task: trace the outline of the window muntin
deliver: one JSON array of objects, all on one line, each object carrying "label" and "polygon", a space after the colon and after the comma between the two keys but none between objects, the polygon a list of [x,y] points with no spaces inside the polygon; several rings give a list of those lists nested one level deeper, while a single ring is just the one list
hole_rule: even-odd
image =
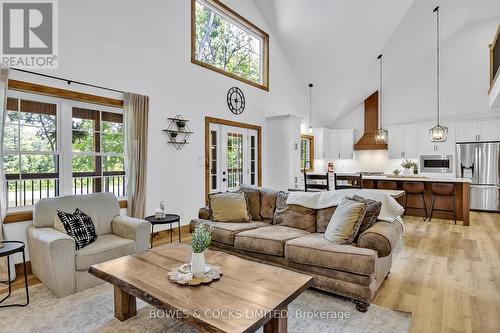
[{"label": "window muntin", "polygon": [[193,0],[193,8],[192,61],[208,68],[264,89],[268,91],[268,44],[269,36],[265,33],[233,11],[216,0]]},{"label": "window muntin", "polygon": [[[123,115],[120,109],[43,96],[35,94],[9,91],[7,102],[3,160],[8,185],[9,209],[33,205],[38,199],[70,194],[80,194],[105,191],[112,192],[121,197],[126,195],[123,146]],[[74,177],[74,172],[83,174],[91,179],[82,181]],[[77,115],[82,117],[71,118],[73,109],[88,110]],[[74,142],[78,139],[79,143]]]}]

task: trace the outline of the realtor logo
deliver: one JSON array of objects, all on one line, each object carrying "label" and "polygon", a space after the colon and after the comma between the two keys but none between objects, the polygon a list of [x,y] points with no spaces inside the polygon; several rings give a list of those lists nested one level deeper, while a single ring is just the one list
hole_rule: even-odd
[{"label": "realtor logo", "polygon": [[2,64],[11,67],[53,69],[57,68],[57,4],[56,0],[46,0],[16,1],[0,0],[1,5],[2,53]]}]

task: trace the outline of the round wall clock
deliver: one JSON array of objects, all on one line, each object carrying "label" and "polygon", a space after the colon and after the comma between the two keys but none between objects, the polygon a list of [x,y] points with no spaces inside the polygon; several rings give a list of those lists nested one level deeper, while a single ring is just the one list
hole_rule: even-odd
[{"label": "round wall clock", "polygon": [[245,106],[245,98],[243,92],[237,87],[233,87],[231,88],[230,88],[227,94],[227,101],[228,107],[233,114],[237,115],[241,114],[244,110]]}]

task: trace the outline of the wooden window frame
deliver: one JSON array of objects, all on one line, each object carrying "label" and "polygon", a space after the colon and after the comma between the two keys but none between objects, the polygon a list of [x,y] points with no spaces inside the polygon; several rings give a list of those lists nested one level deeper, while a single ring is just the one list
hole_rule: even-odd
[{"label": "wooden window frame", "polygon": [[[65,99],[81,102],[106,106],[113,107],[123,108],[123,100],[116,99],[69,90],[22,81],[9,79],[8,84],[8,89],[10,90],[31,93]],[[24,210],[14,211],[7,214],[4,223],[6,224],[19,222],[32,221],[33,219],[33,211],[28,209],[29,210]],[[120,199],[119,202],[120,208],[127,208],[127,199]]]},{"label": "wooden window frame", "polygon": [[[308,140],[309,142],[309,160],[311,164],[311,167],[307,169],[304,169],[302,164],[301,167],[301,171],[304,172],[313,172],[314,170],[314,137],[313,135],[301,134],[301,140]],[[301,158],[302,156],[302,151],[301,153]],[[302,143],[301,146],[302,148]]]},{"label": "wooden window frame", "polygon": [[257,83],[212,65],[196,59],[196,12],[195,8],[197,0],[191,0],[191,61],[192,63],[232,78],[269,92],[269,34],[264,31],[248,20],[243,17],[233,10],[218,0],[203,0],[213,7],[239,24],[250,30],[259,36],[263,40],[262,47],[262,84]]},{"label": "wooden window frame", "polygon": [[258,145],[257,150],[258,154],[257,165],[257,184],[260,188],[262,185],[262,130],[261,126],[239,122],[224,119],[209,117],[205,117],[205,198],[208,203],[208,196],[210,192],[210,124],[215,124],[238,127],[257,131],[257,143]]},{"label": "wooden window frame", "polygon": [[498,25],[496,33],[493,42],[489,45],[490,53],[490,87],[488,93],[490,93],[497,80],[500,75],[500,67],[498,67],[495,73],[494,64],[494,52],[498,46],[499,47],[500,47],[500,43],[499,45],[497,45],[500,38],[500,25]]}]

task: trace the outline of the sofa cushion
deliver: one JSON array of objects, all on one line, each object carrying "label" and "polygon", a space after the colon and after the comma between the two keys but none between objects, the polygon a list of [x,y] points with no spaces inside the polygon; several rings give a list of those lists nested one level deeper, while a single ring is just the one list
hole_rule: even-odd
[{"label": "sofa cushion", "polygon": [[356,241],[361,234],[375,224],[380,213],[382,205],[382,202],[354,195],[353,199],[359,202],[366,202],[367,206],[365,215],[362,221],[357,234],[354,241]]},{"label": "sofa cushion", "polygon": [[229,245],[233,245],[234,243],[235,235],[242,231],[250,230],[255,229],[261,227],[268,226],[268,224],[264,222],[256,221],[241,223],[214,222],[204,220],[197,219],[199,220],[192,220],[190,226],[193,231],[198,222],[204,223],[213,226],[214,228],[212,232],[212,240],[217,242],[222,243]]},{"label": "sofa cushion", "polygon": [[299,229],[283,226],[267,226],[256,229],[240,232],[235,236],[234,247],[237,249],[261,253],[278,256],[284,256],[284,250],[285,242],[292,239],[307,235],[309,232]]},{"label": "sofa cushion", "polygon": [[260,191],[257,189],[240,186],[239,192],[244,192],[247,198],[248,202],[248,212],[249,212],[251,216],[253,221],[259,221],[261,220],[260,211],[261,207],[260,198]]},{"label": "sofa cushion", "polygon": [[375,264],[377,257],[377,252],[371,249],[361,248],[350,245],[339,245],[331,242],[324,238],[324,234],[316,233],[289,240],[285,246],[285,258],[290,261],[298,263],[338,270],[358,274],[369,275],[375,273]]},{"label": "sofa cushion", "polygon": [[361,202],[347,197],[342,199],[342,200],[334,212],[325,232],[325,238],[330,241],[339,244],[349,244],[353,242],[365,215],[367,205],[365,201]]},{"label": "sofa cushion", "polygon": [[276,203],[276,207],[273,222],[276,225],[286,226],[290,227],[304,230],[310,232],[316,232],[316,210],[314,209],[301,206],[297,205],[287,205],[286,202],[289,193],[280,192],[277,196]]},{"label": "sofa cushion", "polygon": [[250,222],[251,217],[248,211],[248,201],[245,192],[227,192],[225,193],[209,194],[209,206],[211,213],[211,217],[212,221],[223,222]]},{"label": "sofa cushion", "polygon": [[324,233],[326,231],[328,224],[330,221],[337,206],[331,206],[333,207],[321,208],[323,209],[318,209],[316,213],[316,232],[320,233]]},{"label": "sofa cushion", "polygon": [[274,217],[274,213],[276,206],[276,200],[278,192],[278,191],[270,189],[265,188],[261,188],[260,190],[261,196],[261,206],[260,215],[262,219],[268,219],[272,220]]},{"label": "sofa cushion", "polygon": [[91,265],[103,262],[124,256],[135,253],[136,249],[136,245],[134,240],[122,238],[113,234],[108,234],[104,235],[98,236],[96,241],[79,250],[76,251],[76,270],[88,270]]}]

